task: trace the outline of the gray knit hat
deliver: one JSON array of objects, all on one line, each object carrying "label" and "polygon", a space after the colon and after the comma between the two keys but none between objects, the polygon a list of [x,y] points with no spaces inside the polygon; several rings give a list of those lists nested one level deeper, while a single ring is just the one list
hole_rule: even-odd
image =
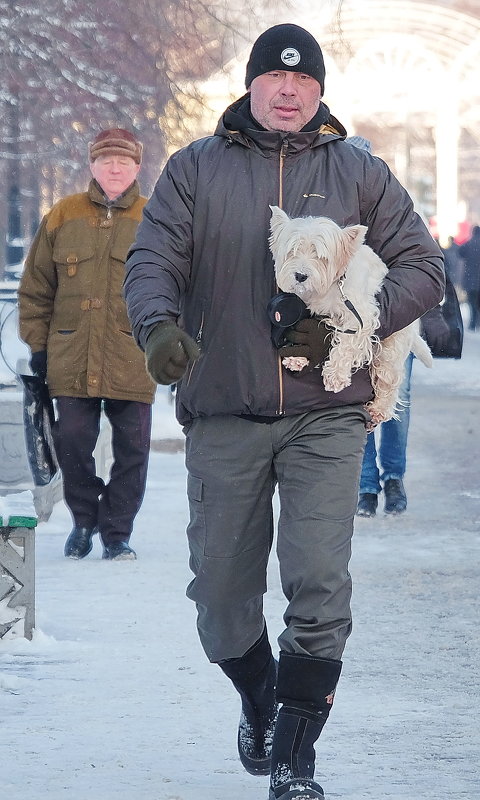
[{"label": "gray knit hat", "polygon": [[321,85],[323,95],[325,75],[325,68],[322,52],[318,43],[310,33],[301,27],[294,24],[281,24],[272,27],[260,35],[253,46],[246,70],[246,85],[248,89],[254,78],[267,72],[275,70],[301,72],[309,75],[317,80]]}]

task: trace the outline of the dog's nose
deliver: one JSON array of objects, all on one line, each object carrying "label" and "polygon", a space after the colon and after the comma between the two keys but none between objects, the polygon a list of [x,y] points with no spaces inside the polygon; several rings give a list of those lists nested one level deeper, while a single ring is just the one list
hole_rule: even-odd
[{"label": "dog's nose", "polygon": [[295,272],[295,278],[297,282],[302,283],[305,281],[306,281],[308,276],[302,273]]}]

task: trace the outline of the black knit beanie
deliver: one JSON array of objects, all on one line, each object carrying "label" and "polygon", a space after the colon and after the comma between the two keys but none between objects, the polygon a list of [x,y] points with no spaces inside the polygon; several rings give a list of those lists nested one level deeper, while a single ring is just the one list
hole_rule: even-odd
[{"label": "black knit beanie", "polygon": [[318,43],[310,33],[301,27],[294,24],[281,24],[272,27],[263,33],[254,43],[246,69],[246,87],[249,88],[251,83],[254,78],[267,72],[275,70],[301,72],[309,75],[317,80],[321,85],[323,95],[325,75],[325,68],[322,52]]}]

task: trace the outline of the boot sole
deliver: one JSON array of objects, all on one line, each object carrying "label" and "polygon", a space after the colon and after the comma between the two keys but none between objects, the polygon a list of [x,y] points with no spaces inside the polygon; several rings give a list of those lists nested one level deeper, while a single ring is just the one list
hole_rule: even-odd
[{"label": "boot sole", "polygon": [[243,754],[239,754],[241,763],[245,770],[250,774],[254,776],[265,776],[270,775],[271,767],[271,760],[270,758],[262,760],[255,760],[246,758]]},{"label": "boot sole", "polygon": [[[325,800],[325,798],[322,787],[312,781],[304,779],[293,779],[285,784],[286,792],[277,795],[270,786],[269,792],[269,800]],[[277,789],[281,789],[280,785]]]},{"label": "boot sole", "polygon": [[270,775],[271,767],[271,759],[269,756],[262,759],[257,759],[251,758],[244,753],[241,748],[240,737],[237,743],[240,762],[246,771],[253,776],[265,776]]},{"label": "boot sole", "polygon": [[72,560],[81,560],[87,556],[91,551],[94,548],[91,548],[81,555],[69,554],[64,554],[66,559],[67,558],[68,558]]}]

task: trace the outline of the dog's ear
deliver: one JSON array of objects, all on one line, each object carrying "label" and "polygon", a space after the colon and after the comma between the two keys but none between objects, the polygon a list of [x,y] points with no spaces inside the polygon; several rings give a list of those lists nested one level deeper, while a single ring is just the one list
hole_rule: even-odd
[{"label": "dog's ear", "polygon": [[341,229],[341,239],[337,242],[336,259],[335,261],[337,269],[339,275],[342,274],[355,254],[359,249],[363,243],[367,227],[362,225],[353,225]]},{"label": "dog's ear", "polygon": [[282,209],[277,206],[269,206],[272,212],[270,223],[270,227],[273,235],[276,235],[281,228],[283,228],[284,224],[289,221],[289,217]]},{"label": "dog's ear", "polygon": [[365,225],[355,225],[353,226],[348,226],[343,229],[344,234],[348,237],[348,244],[347,246],[350,250],[352,256],[359,248],[364,242],[365,236],[368,229]]},{"label": "dog's ear", "polygon": [[270,223],[271,234],[269,238],[269,243],[273,254],[275,255],[277,240],[285,224],[289,219],[288,215],[281,209],[277,206],[269,206],[272,212]]}]

